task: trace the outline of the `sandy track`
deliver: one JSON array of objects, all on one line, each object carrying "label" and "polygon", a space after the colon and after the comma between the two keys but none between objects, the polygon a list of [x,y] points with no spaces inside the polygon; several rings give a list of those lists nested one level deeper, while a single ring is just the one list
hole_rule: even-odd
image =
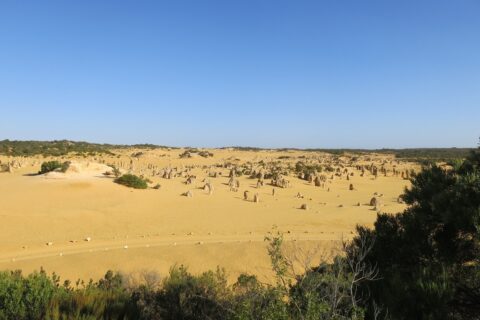
[{"label": "sandy track", "polygon": [[[129,239],[113,241],[96,241],[81,243],[54,245],[42,249],[32,250],[25,250],[16,254],[0,255],[0,263],[21,261],[59,256],[67,256],[71,255],[95,252],[102,252],[112,250],[125,250],[139,248],[161,247],[168,246],[174,247],[179,246],[196,246],[208,244],[239,243],[265,243],[265,236],[248,234],[250,235],[216,236],[207,236],[175,237],[163,238],[149,237],[146,239]],[[333,241],[338,242],[343,239],[346,240],[350,238],[351,234],[347,235],[343,234],[327,233],[322,233],[316,234],[306,233],[302,234],[284,234],[285,241],[297,241],[301,242],[308,241]]]}]

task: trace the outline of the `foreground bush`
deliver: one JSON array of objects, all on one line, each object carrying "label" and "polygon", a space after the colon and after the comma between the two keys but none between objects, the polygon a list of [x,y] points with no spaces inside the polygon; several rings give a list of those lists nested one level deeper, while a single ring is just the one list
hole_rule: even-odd
[{"label": "foreground bush", "polygon": [[125,186],[137,189],[147,189],[148,187],[147,181],[143,179],[142,178],[132,174],[125,174],[114,180],[114,182]]},{"label": "foreground bush", "polygon": [[[373,229],[359,227],[357,236],[349,250],[355,251],[361,238],[375,240],[372,249],[365,256],[365,260],[378,266],[379,281],[364,283],[361,289],[363,295],[369,297],[367,307],[371,309],[374,302],[382,305],[382,316],[387,315],[393,319],[480,319],[480,150],[474,152],[464,161],[456,164],[448,170],[433,165],[425,168],[411,179],[412,185],[402,196],[408,206],[404,212],[396,215],[379,214]],[[369,311],[369,317],[374,318],[373,311]]]},{"label": "foreground bush", "polygon": [[54,274],[50,277],[42,270],[39,272],[35,272],[25,277],[18,271],[0,273],[0,319],[103,319],[121,319],[128,316],[133,320],[135,316],[135,309],[130,304],[130,296],[121,286],[120,276],[116,276],[111,272],[107,272],[105,278],[96,283],[83,284],[73,288],[68,280],[60,286],[60,279]]},{"label": "foreground bush", "polygon": [[39,174],[43,174],[54,171],[58,170],[59,171],[65,172],[68,168],[69,162],[62,162],[64,163],[57,161],[50,161],[46,162],[43,162],[41,166],[41,171],[40,169]]}]

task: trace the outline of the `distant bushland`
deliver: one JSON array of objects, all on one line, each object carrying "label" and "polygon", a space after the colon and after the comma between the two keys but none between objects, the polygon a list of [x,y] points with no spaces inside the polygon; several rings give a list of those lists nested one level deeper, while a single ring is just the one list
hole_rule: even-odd
[{"label": "distant bushland", "polygon": [[[232,146],[234,147],[225,147],[220,149],[231,149],[239,151],[268,151],[268,150],[285,152],[290,151],[319,152],[329,153],[333,155],[340,156],[348,153],[363,154],[369,154],[373,153],[384,154],[393,154],[397,159],[402,160],[416,162],[424,165],[439,162],[448,162],[465,159],[474,148],[416,148],[394,149],[390,148],[374,149],[337,149],[315,148],[309,148],[305,149],[299,148],[282,148],[274,149],[268,148],[246,147]],[[286,159],[284,156],[278,159]]]},{"label": "distant bushland", "polygon": [[0,142],[0,154],[11,156],[29,156],[42,155],[46,157],[51,156],[62,156],[70,154],[68,153],[73,153],[77,155],[86,155],[107,154],[114,155],[110,150],[114,147],[111,145],[99,144],[95,144],[84,142],[75,142],[66,140],[56,141],[16,141],[4,140]]},{"label": "distant bushland", "polygon": [[175,147],[171,147],[148,144],[124,145],[102,144],[66,140],[44,141],[26,141],[2,140],[0,143],[0,154],[11,156],[29,156],[42,155],[45,157],[51,156],[56,157],[71,154],[78,156],[94,156],[98,154],[109,155],[114,155],[112,150],[117,149],[134,148],[151,150],[161,148],[177,149]]},{"label": "distant bushland", "polygon": [[342,155],[347,153],[362,154],[378,153],[379,154],[393,154],[398,159],[415,162],[422,164],[430,164],[436,162],[448,162],[457,159],[465,159],[474,148],[418,148],[396,149],[383,149],[306,149],[303,151],[312,152],[323,152],[335,155]]},{"label": "distant bushland", "polygon": [[[50,156],[64,156],[71,153],[80,156],[93,156],[99,154],[114,155],[112,150],[117,149],[133,148],[149,150],[160,149],[180,149],[177,147],[172,147],[149,144],[121,145],[107,144],[102,144],[64,140],[46,141],[26,141],[2,140],[0,143],[0,154],[11,156],[33,156],[37,155]],[[352,153],[367,154],[371,153],[390,154],[394,154],[396,158],[408,161],[414,161],[423,164],[427,164],[435,162],[448,162],[460,159],[465,159],[473,148],[419,148],[397,149],[327,149],[317,148],[313,149],[287,148],[270,149],[266,148],[233,146],[220,148],[225,149],[229,148],[240,151],[261,151],[265,150],[280,151],[290,151],[295,150],[309,152],[324,152],[336,155],[342,155],[346,153]],[[203,157],[209,157],[214,156],[209,151],[200,151],[194,148],[187,148],[188,153],[196,153]]]}]

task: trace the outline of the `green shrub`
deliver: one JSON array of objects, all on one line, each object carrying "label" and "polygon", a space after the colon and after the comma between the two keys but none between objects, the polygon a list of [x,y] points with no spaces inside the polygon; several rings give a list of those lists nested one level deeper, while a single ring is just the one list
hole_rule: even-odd
[{"label": "green shrub", "polygon": [[320,165],[308,165],[301,161],[298,161],[295,166],[295,172],[298,174],[303,174],[306,180],[308,176],[314,176],[318,173],[320,173],[323,171],[323,167]]},{"label": "green shrub", "polygon": [[179,155],[180,158],[190,158],[195,154],[205,158],[213,157],[213,153],[206,151],[200,151],[196,149],[187,149],[189,150],[185,150],[182,154]]},{"label": "green shrub", "polygon": [[144,292],[139,296],[136,304],[141,314],[147,319],[155,318],[164,319],[223,319],[227,318],[226,309],[223,307],[228,303],[225,301],[228,291],[226,278],[224,270],[209,271],[197,276],[190,274],[186,268],[182,266],[178,267],[175,266],[171,268],[169,276],[163,282],[162,289],[156,292]]},{"label": "green shrub", "polygon": [[42,269],[39,273],[35,272],[27,277],[24,281],[24,291],[23,300],[25,304],[27,314],[29,319],[41,319],[45,318],[46,312],[49,304],[55,292],[55,288],[54,284],[51,280]]},{"label": "green shrub", "polygon": [[0,319],[10,319],[21,318],[25,317],[26,312],[26,308],[23,299],[23,278],[20,271],[15,271],[9,272],[5,271],[0,273]]},{"label": "green shrub", "polygon": [[198,153],[199,155],[200,156],[206,158],[213,157],[213,153],[206,151],[202,151]]},{"label": "green shrub", "polygon": [[63,172],[65,172],[67,169],[69,165],[69,162],[66,162],[62,163],[58,161],[54,160],[56,161],[51,161],[43,162],[41,166],[41,171],[40,169],[39,174],[44,174],[52,171],[59,170]]},{"label": "green shrub", "polygon": [[0,319],[45,319],[49,304],[53,297],[55,292],[55,287],[53,282],[42,269],[40,272],[34,272],[27,277],[23,277],[20,271],[10,272],[4,272],[0,273]]},{"label": "green shrub", "polygon": [[125,186],[137,189],[147,189],[148,187],[147,181],[135,175],[131,174],[126,174],[114,180],[114,182]]}]

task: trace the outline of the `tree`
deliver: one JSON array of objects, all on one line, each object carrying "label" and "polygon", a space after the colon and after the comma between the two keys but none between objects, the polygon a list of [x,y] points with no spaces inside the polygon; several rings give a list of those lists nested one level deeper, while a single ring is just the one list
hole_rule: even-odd
[{"label": "tree", "polygon": [[378,266],[380,281],[365,283],[361,291],[364,297],[371,295],[371,299],[382,304],[394,319],[442,319],[461,318],[479,309],[479,290],[480,216],[480,153],[477,149],[461,165],[450,169],[443,169],[434,165],[424,168],[420,173],[413,175],[410,188],[405,191],[402,197],[408,206],[404,212],[396,215],[378,214],[373,230],[363,227],[356,228],[358,234],[352,246],[361,246],[361,239],[375,239],[372,249],[365,257],[369,264]]},{"label": "tree", "polygon": [[373,246],[370,238],[360,238],[356,246],[343,242],[342,250],[333,259],[333,263],[322,261],[320,265],[315,267],[308,267],[312,261],[311,253],[306,255],[300,262],[304,269],[299,273],[295,272],[294,261],[283,253],[282,247],[283,243],[283,234],[278,232],[272,236],[265,238],[269,242],[268,251],[273,269],[277,279],[276,291],[281,294],[283,299],[288,301],[288,313],[290,319],[364,319],[363,299],[358,291],[361,285],[366,282],[376,281],[378,272],[375,266],[369,264],[365,259]]}]

